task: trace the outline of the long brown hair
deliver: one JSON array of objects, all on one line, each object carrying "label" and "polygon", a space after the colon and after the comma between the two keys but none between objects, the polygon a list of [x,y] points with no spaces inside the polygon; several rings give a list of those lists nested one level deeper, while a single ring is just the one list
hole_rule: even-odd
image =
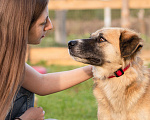
[{"label": "long brown hair", "polygon": [[48,3],[48,0],[0,0],[0,120],[4,120],[12,105],[13,100],[18,89],[21,85],[22,81],[24,77],[25,64],[26,46],[27,48],[28,34],[30,29],[34,24],[40,16],[43,11]]}]

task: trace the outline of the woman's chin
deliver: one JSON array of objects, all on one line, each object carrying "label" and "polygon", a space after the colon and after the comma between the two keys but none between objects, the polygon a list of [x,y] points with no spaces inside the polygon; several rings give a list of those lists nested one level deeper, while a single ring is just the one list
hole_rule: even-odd
[{"label": "woman's chin", "polygon": [[37,45],[41,43],[41,38],[40,40],[32,42],[28,42],[28,44],[35,45]]}]

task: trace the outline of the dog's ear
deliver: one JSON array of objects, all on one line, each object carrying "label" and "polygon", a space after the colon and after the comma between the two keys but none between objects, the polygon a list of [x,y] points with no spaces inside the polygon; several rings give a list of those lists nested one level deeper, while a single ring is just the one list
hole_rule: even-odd
[{"label": "dog's ear", "polygon": [[138,35],[138,34],[133,31],[129,30],[123,30],[121,31],[120,40],[120,45],[121,57],[126,58],[133,56],[138,51],[143,47],[143,41]]}]

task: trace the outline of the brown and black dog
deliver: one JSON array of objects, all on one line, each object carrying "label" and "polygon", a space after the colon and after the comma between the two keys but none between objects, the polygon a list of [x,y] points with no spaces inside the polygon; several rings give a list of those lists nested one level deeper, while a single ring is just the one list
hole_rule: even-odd
[{"label": "brown and black dog", "polygon": [[150,120],[150,80],[149,73],[147,68],[143,66],[143,61],[137,56],[143,46],[143,41],[137,33],[132,30],[123,28],[103,28],[91,34],[90,38],[86,39],[79,39],[71,41],[68,44],[70,55],[77,61],[87,64],[93,65],[94,85],[94,94],[97,100],[98,104],[98,120]]}]

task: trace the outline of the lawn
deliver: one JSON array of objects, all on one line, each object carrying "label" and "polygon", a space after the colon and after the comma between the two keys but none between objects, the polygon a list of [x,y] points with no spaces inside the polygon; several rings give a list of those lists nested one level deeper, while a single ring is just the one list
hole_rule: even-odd
[{"label": "lawn", "polygon": [[[91,79],[87,81],[68,89],[60,92],[45,96],[40,96],[36,95],[38,99],[38,106],[42,106],[45,111],[45,118],[52,118],[60,120],[97,120],[97,106],[95,98],[94,99],[92,88],[93,90],[93,83],[92,79]],[[49,73],[50,72],[57,72],[61,71],[70,70],[78,67],[80,66],[62,66],[52,65],[46,67]]]}]

